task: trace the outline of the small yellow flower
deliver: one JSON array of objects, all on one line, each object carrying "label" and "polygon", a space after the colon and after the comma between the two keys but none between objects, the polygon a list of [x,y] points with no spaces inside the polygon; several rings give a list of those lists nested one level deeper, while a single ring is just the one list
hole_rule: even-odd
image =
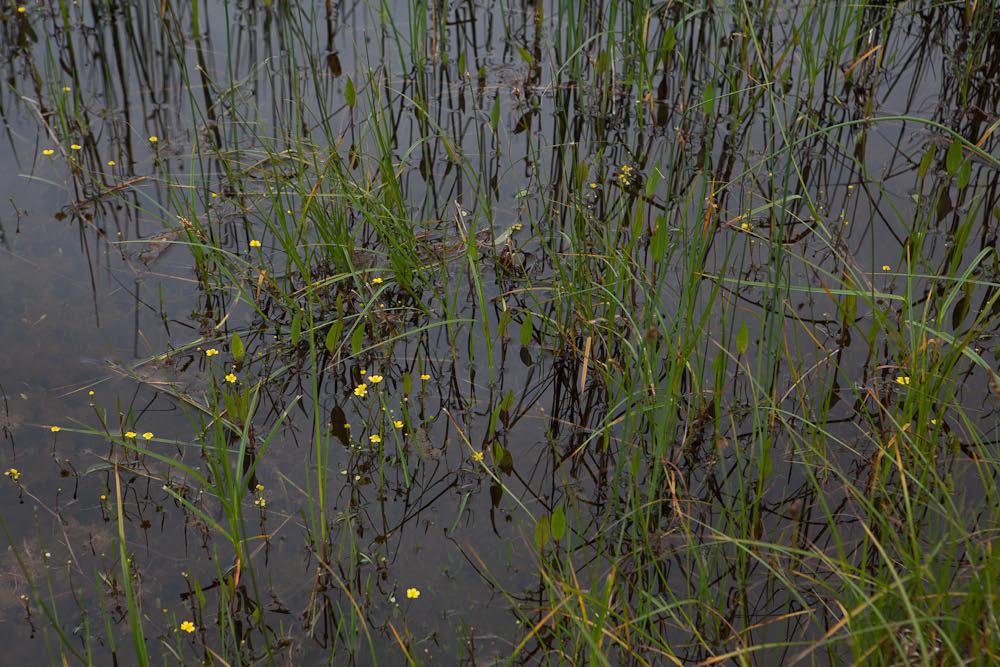
[{"label": "small yellow flower", "polygon": [[219,194],[215,192],[211,192],[211,197],[214,198],[218,198],[219,196]]},{"label": "small yellow flower", "polygon": [[21,474],[16,468],[10,468],[3,474],[10,477],[12,481],[16,482],[20,480]]},{"label": "small yellow flower", "polygon": [[259,483],[255,485],[255,491],[259,493],[260,492],[261,492],[266,488],[261,484]]},{"label": "small yellow flower", "polygon": [[471,457],[474,462],[482,462],[484,459],[484,453],[481,451],[474,451]]},{"label": "small yellow flower", "polygon": [[255,505],[262,508],[266,506],[266,499],[262,496],[257,498],[254,502]]},{"label": "small yellow flower", "polygon": [[93,397],[95,394],[96,393],[92,390],[89,390],[88,392],[88,396]]},{"label": "small yellow flower", "polygon": [[210,348],[205,351],[205,355],[208,357],[214,356],[218,354],[219,353],[217,349],[213,348]]},{"label": "small yellow flower", "polygon": [[17,8],[17,12],[22,14],[26,12],[26,7],[22,6],[20,6]]},{"label": "small yellow flower", "polygon": [[404,426],[404,424],[402,420],[396,420],[393,422],[393,426],[398,429],[402,429]]},{"label": "small yellow flower", "polygon": [[591,182],[589,185],[590,189],[596,189],[598,188],[598,184],[595,182]]},{"label": "small yellow flower", "polygon": [[107,166],[111,167],[115,167],[117,163],[116,162],[115,160],[111,160],[107,161]]},{"label": "small yellow flower", "polygon": [[416,599],[420,597],[420,592],[416,587],[412,587],[407,589],[406,594],[408,599]]},{"label": "small yellow flower", "polygon": [[56,433],[60,431],[61,429],[61,427],[57,426],[51,426],[50,429],[51,432]]},{"label": "small yellow flower", "polygon": [[82,148],[82,146],[78,144],[74,143],[69,147],[74,151],[80,151]]},{"label": "small yellow flower", "polygon": [[430,380],[431,376],[428,374],[421,374],[420,376],[420,380],[422,381],[426,381]]},{"label": "small yellow flower", "polygon": [[378,444],[382,441],[381,436],[377,434],[374,434],[369,437],[370,442],[374,444]]},{"label": "small yellow flower", "polygon": [[261,243],[258,239],[253,239],[249,241],[249,246],[253,248],[257,248],[261,247]]},{"label": "small yellow flower", "polygon": [[51,156],[55,153],[54,149],[47,148],[42,151],[43,156]]},{"label": "small yellow flower", "polygon": [[237,377],[234,373],[230,372],[224,378],[228,383],[233,384],[237,382]]},{"label": "small yellow flower", "polygon": [[938,424],[938,420],[936,418],[932,418],[930,421],[931,424],[936,426]]},{"label": "small yellow flower", "polygon": [[891,269],[890,265],[889,265],[886,264],[881,267],[883,271],[890,271]]},{"label": "small yellow flower", "polygon": [[376,384],[380,383],[384,379],[381,375],[374,374],[370,376],[369,375],[369,380],[372,384]]},{"label": "small yellow flower", "polygon": [[99,497],[100,502],[106,502],[107,500],[107,495],[105,494],[101,494]]},{"label": "small yellow flower", "polygon": [[151,432],[149,431],[142,433],[142,437],[146,440],[151,440],[154,436],[155,435]]},{"label": "small yellow flower", "polygon": [[154,144],[158,142],[158,136],[156,135],[152,135],[148,137],[149,142]]},{"label": "small yellow flower", "polygon": [[743,222],[740,226],[740,229],[744,231],[748,231],[751,229],[751,225],[747,222]]},{"label": "small yellow flower", "polygon": [[909,385],[910,383],[910,377],[908,376],[897,376],[896,381],[897,384],[904,385]]},{"label": "small yellow flower", "polygon": [[131,431],[127,431],[124,435],[125,438],[129,439],[133,439],[137,436],[136,432],[129,430]]},{"label": "small yellow flower", "polygon": [[362,369],[359,371],[360,375],[364,375],[368,372],[364,369]]},{"label": "small yellow flower", "polygon": [[64,91],[62,92],[67,92],[67,93],[72,91],[72,88],[69,86],[64,86],[62,90]]},{"label": "small yellow flower", "polygon": [[367,384],[361,382],[354,390],[354,394],[359,397],[365,397],[367,393]]},{"label": "small yellow flower", "polygon": [[194,633],[196,628],[192,621],[187,620],[180,623],[180,630],[189,633]]},{"label": "small yellow flower", "polygon": [[384,280],[380,277],[374,277],[371,282],[374,284],[381,284]]}]

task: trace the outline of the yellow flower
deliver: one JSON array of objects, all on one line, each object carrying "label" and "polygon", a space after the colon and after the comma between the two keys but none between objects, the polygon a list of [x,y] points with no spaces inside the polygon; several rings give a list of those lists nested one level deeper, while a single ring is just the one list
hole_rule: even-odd
[{"label": "yellow flower", "polygon": [[213,348],[210,348],[205,351],[205,355],[208,357],[214,356],[218,354],[219,353],[217,349]]},{"label": "yellow flower", "polygon": [[420,597],[420,592],[416,587],[412,587],[407,589],[406,594],[408,599],[416,599]]},{"label": "yellow flower", "polygon": [[60,431],[61,429],[61,427],[57,426],[51,426],[50,429],[51,432],[56,433]]},{"label": "yellow flower", "polygon": [[484,459],[484,453],[481,451],[474,451],[471,458],[475,462],[482,462]]},{"label": "yellow flower", "polygon": [[129,439],[133,439],[137,436],[136,432],[129,430],[131,431],[127,431],[124,435],[125,438]]},{"label": "yellow flower", "polygon": [[598,184],[595,182],[591,182],[589,185],[590,189],[596,189],[598,188]]},{"label": "yellow flower", "polygon": [[69,86],[64,86],[62,90],[65,92],[71,92],[72,88]]},{"label": "yellow flower", "polygon": [[909,385],[910,383],[910,377],[908,376],[897,376],[896,381],[897,384],[904,385]]},{"label": "yellow flower", "polygon": [[78,151],[82,149],[81,145],[75,143],[70,145],[71,150]]},{"label": "yellow flower", "polygon": [[87,395],[91,397],[95,395],[95,393],[93,390],[89,390]]},{"label": "yellow flower", "polygon": [[237,380],[237,376],[233,373],[231,372],[224,376],[224,378],[228,383],[232,384],[236,383]]},{"label": "yellow flower", "polygon": [[55,153],[54,149],[44,149],[41,153],[45,156],[51,156]]},{"label": "yellow flower", "polygon": [[882,270],[885,271],[890,271],[891,269],[891,267],[890,266],[886,264],[887,265],[882,265]]},{"label": "yellow flower", "polygon": [[262,496],[257,498],[254,502],[255,505],[262,508],[266,506],[266,499]]},{"label": "yellow flower", "polygon": [[354,390],[354,394],[359,397],[365,397],[367,392],[367,384],[361,382]]},{"label": "yellow flower", "polygon": [[374,284],[381,284],[383,281],[384,280],[380,277],[375,277],[377,278],[373,278],[371,282]]},{"label": "yellow flower", "polygon": [[106,502],[107,500],[107,495],[103,494],[101,494],[99,498],[100,501],[102,502]]},{"label": "yellow flower", "polygon": [[938,424],[938,420],[935,418],[930,419],[930,421],[931,424],[936,426]]},{"label": "yellow flower", "polygon": [[158,136],[156,135],[152,135],[148,137],[149,142],[154,144],[158,142]]},{"label": "yellow flower", "polygon": [[261,247],[261,243],[258,239],[253,239],[249,241],[249,246],[253,248],[257,248]]},{"label": "yellow flower", "polygon": [[378,444],[382,441],[381,436],[377,434],[374,434],[369,437],[370,442],[374,444]]},{"label": "yellow flower", "polygon": [[403,421],[401,420],[395,420],[393,423],[394,427],[398,429],[402,429],[404,425]]},{"label": "yellow flower", "polygon": [[15,468],[11,468],[4,472],[5,476],[9,476],[12,480],[16,482],[20,479],[21,473]]},{"label": "yellow flower", "polygon": [[751,229],[751,225],[747,222],[743,222],[740,226],[741,230],[748,231]]},{"label": "yellow flower", "polygon": [[218,198],[219,196],[219,194],[215,192],[211,192],[211,197],[214,198]]},{"label": "yellow flower", "polygon": [[155,435],[151,432],[148,431],[144,433],[143,432],[142,437],[146,440],[151,440],[154,436]]},{"label": "yellow flower", "polygon": [[370,376],[369,377],[369,381],[370,380],[372,384],[376,384],[380,383],[383,379],[384,378],[380,375],[374,374]]},{"label": "yellow flower", "polygon": [[111,167],[115,167],[116,165],[116,161],[114,160],[110,160],[107,162],[107,166]]},{"label": "yellow flower", "polygon": [[259,483],[255,485],[255,491],[259,493],[265,489],[264,485],[263,485]]},{"label": "yellow flower", "polygon": [[425,381],[426,381],[430,380],[431,376],[428,374],[421,374],[420,376],[420,380]]},{"label": "yellow flower", "polygon": [[26,12],[26,7],[22,6],[20,6],[17,8],[17,12],[22,14]]},{"label": "yellow flower", "polygon": [[364,375],[368,372],[364,369],[362,369],[359,371],[360,375]]},{"label": "yellow flower", "polygon": [[187,620],[180,623],[180,630],[189,633],[189,634],[195,632],[195,626],[192,621]]}]

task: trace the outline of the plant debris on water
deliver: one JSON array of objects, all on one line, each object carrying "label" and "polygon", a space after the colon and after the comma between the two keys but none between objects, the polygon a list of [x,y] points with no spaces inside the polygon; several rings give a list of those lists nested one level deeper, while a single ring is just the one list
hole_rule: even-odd
[{"label": "plant debris on water", "polygon": [[10,664],[990,665],[1000,663],[1000,421],[1000,12],[993,1],[887,3],[609,0],[34,1],[0,6],[0,45],[4,58],[0,296],[3,571],[3,635]]}]

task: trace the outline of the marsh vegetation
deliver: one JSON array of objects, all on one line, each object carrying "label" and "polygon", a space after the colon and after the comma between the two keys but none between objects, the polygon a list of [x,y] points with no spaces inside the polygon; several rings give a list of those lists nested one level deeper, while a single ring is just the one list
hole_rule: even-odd
[{"label": "marsh vegetation", "polygon": [[0,214],[2,497],[5,657],[20,664],[195,664],[982,665],[1000,662],[999,440],[1000,11],[991,0],[893,3],[600,0],[162,0],[38,0],[0,7],[3,210]]}]

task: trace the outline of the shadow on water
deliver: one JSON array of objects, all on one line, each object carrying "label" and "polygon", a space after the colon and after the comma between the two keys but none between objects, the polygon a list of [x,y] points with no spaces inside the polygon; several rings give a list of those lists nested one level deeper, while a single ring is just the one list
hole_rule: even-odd
[{"label": "shadow on water", "polygon": [[661,664],[947,664],[1000,650],[993,541],[998,525],[996,415],[999,308],[997,270],[1000,15],[993,4],[736,3],[726,7],[642,2],[543,0],[488,3],[431,1],[52,2],[0,8],[4,61],[0,305],[4,528],[4,634],[11,659],[130,664],[135,660],[218,663]]}]

